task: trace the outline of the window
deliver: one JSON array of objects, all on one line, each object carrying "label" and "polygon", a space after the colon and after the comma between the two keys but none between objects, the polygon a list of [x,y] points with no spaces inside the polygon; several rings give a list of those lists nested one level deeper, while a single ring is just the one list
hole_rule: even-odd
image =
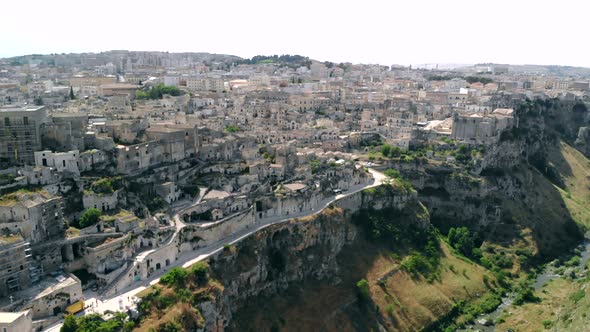
[{"label": "window", "polygon": [[28,119],[28,117],[23,117],[23,121],[24,125],[28,125],[29,124]]}]

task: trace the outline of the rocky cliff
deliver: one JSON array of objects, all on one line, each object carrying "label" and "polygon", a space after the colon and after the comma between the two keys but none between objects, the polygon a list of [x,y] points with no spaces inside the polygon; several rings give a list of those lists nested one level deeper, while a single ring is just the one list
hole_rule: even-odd
[{"label": "rocky cliff", "polygon": [[[202,327],[205,331],[246,330],[240,327],[248,320],[242,317],[251,304],[268,297],[281,296],[308,283],[320,283],[338,288],[342,284],[348,293],[352,292],[352,300],[357,300],[349,277],[360,278],[358,273],[349,271],[348,263],[342,256],[344,249],[356,245],[365,238],[359,235],[363,230],[362,219],[353,223],[352,218],[359,210],[372,209],[387,209],[395,214],[393,221],[419,228],[430,228],[428,216],[416,197],[416,192],[398,189],[393,185],[383,185],[347,197],[336,202],[318,214],[270,226],[231,246],[227,246],[223,251],[210,259],[211,277],[222,287],[210,287],[208,296],[201,296],[191,304],[199,311],[203,319]],[[153,301],[155,308],[144,310],[144,316],[158,311],[158,301]],[[191,290],[195,293],[200,293],[204,290]],[[342,278],[349,280],[344,284]],[[269,327],[277,322],[271,321]],[[343,304],[336,301],[337,306]],[[170,312],[176,310],[166,309]]]},{"label": "rocky cliff", "polygon": [[[290,286],[308,281],[325,281],[331,284],[338,284],[341,268],[337,258],[345,246],[349,246],[357,240],[360,226],[351,223],[351,216],[356,211],[340,207],[339,205],[349,206],[349,201],[360,201],[360,208],[393,208],[399,211],[418,204],[414,193],[397,191],[390,185],[357,193],[344,202],[337,202],[320,214],[310,217],[292,220],[283,224],[271,226],[237,244],[234,249],[226,251],[210,262],[215,275],[224,286],[223,300],[215,304],[202,304],[201,308],[206,322],[206,330],[218,330],[227,325],[237,328],[235,324],[231,324],[232,313],[245,306],[256,297],[271,296],[285,292]],[[423,227],[428,227],[427,221],[407,217],[404,222],[416,223]],[[219,321],[220,313],[224,313],[226,318]]]}]

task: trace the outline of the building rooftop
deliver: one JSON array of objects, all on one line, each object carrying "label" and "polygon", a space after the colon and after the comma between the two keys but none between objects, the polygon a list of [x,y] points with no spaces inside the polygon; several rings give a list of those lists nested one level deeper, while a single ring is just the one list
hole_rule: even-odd
[{"label": "building rooftop", "polygon": [[491,113],[495,114],[507,116],[512,116],[514,111],[513,109],[499,108],[497,109],[496,109]]},{"label": "building rooftop", "polygon": [[39,110],[44,108],[46,106],[27,106],[29,105],[22,107],[16,107],[12,106],[6,107],[0,107],[0,112],[35,112]]},{"label": "building rooftop", "polygon": [[151,127],[146,129],[147,132],[155,132],[166,133],[179,132],[183,132],[186,130],[183,128],[166,127],[162,126],[153,126]]},{"label": "building rooftop", "polygon": [[22,189],[12,193],[10,193],[0,196],[0,206],[13,206],[20,202],[27,207],[30,207],[43,202],[52,197],[47,191],[43,190],[34,191],[30,191],[26,189]]},{"label": "building rooftop", "polygon": [[222,199],[226,197],[229,197],[230,195],[228,192],[224,191],[215,190],[211,190],[204,198],[203,196],[203,200],[212,199]]},{"label": "building rooftop", "polygon": [[291,184],[286,184],[282,186],[292,191],[296,191],[304,189],[306,186],[305,184],[301,183],[289,183]]},{"label": "building rooftop", "polygon": [[21,317],[21,316],[26,315],[26,311],[22,312],[18,312],[16,313],[10,312],[0,312],[0,324],[6,324],[11,323],[15,321]]},{"label": "building rooftop", "polygon": [[60,275],[54,278],[47,278],[42,281],[39,286],[42,290],[34,299],[38,299],[46,296],[53,293],[58,290],[75,284],[78,282],[70,276],[66,277],[62,275]]}]

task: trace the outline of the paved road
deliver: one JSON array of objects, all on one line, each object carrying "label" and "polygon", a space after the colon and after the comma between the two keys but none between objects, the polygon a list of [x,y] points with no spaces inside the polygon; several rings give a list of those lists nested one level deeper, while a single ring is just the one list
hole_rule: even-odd
[{"label": "paved road", "polygon": [[[257,224],[229,236],[213,243],[207,246],[193,251],[181,253],[179,259],[167,267],[151,275],[148,280],[142,282],[139,287],[136,283],[118,292],[118,294],[113,296],[103,298],[99,298],[95,292],[90,291],[84,292],[85,298],[87,305],[93,303],[93,307],[86,310],[85,313],[103,313],[106,311],[125,311],[127,306],[132,306],[135,299],[135,295],[145,289],[150,285],[158,283],[161,276],[167,272],[171,267],[180,266],[186,268],[223,250],[224,244],[234,244],[263,229],[271,225],[286,222],[291,219],[314,215],[319,213],[331,204],[340,199],[351,195],[363,190],[381,185],[387,177],[384,174],[370,168],[369,171],[373,176],[374,181],[370,184],[353,186],[348,191],[323,201],[315,209],[287,217],[281,216],[266,218],[257,222]],[[60,324],[45,331],[59,331]],[[177,228],[178,232],[184,225],[182,226]],[[180,215],[176,213],[175,218]]]}]

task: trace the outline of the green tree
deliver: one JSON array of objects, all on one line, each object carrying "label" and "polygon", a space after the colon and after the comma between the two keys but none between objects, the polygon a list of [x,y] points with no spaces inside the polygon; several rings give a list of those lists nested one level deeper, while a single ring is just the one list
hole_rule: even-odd
[{"label": "green tree", "polygon": [[388,169],[383,172],[383,173],[387,176],[394,179],[398,179],[402,177],[401,176],[400,172],[395,169]]},{"label": "green tree", "polygon": [[76,332],[78,329],[78,323],[75,315],[69,315],[65,317],[64,322],[60,330],[60,332]]},{"label": "green tree", "polygon": [[70,100],[74,100],[76,98],[73,91],[73,87],[71,85],[70,87],[70,91],[69,96]]},{"label": "green tree", "polygon": [[312,174],[316,174],[319,170],[321,165],[321,162],[319,160],[315,159],[311,160],[310,162]]},{"label": "green tree", "polygon": [[98,194],[110,194],[114,192],[113,185],[110,179],[100,179],[92,183],[91,188],[92,191]]},{"label": "green tree", "polygon": [[191,273],[198,285],[203,286],[207,284],[208,280],[208,275],[209,265],[205,262],[197,262],[197,263],[193,265],[191,269]]},{"label": "green tree", "polygon": [[97,223],[98,222],[101,215],[101,211],[95,208],[91,208],[87,210],[82,214],[82,215],[79,223],[81,228],[85,228],[93,225]]},{"label": "green tree", "polygon": [[383,156],[387,157],[391,155],[392,147],[392,146],[388,144],[383,144],[381,148],[381,152]]},{"label": "green tree", "polygon": [[363,300],[369,299],[370,295],[369,284],[367,280],[365,279],[360,279],[356,284],[357,290],[359,295],[361,299],[365,299]]},{"label": "green tree", "polygon": [[225,131],[229,133],[235,133],[241,131],[240,127],[239,127],[235,125],[229,125],[225,127]]},{"label": "green tree", "polygon": [[180,267],[174,267],[165,274],[160,280],[161,284],[172,286],[176,288],[183,286],[188,276],[187,270]]},{"label": "green tree", "polygon": [[448,240],[452,247],[453,247],[466,256],[472,256],[475,245],[475,235],[472,235],[470,231],[465,227],[460,227],[458,228],[451,228],[448,233]]}]

